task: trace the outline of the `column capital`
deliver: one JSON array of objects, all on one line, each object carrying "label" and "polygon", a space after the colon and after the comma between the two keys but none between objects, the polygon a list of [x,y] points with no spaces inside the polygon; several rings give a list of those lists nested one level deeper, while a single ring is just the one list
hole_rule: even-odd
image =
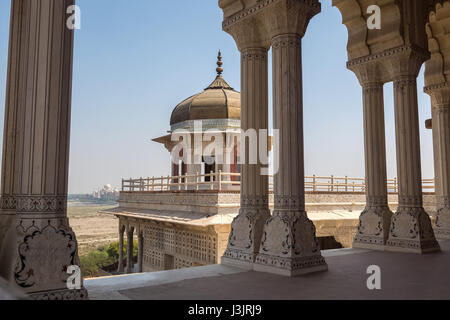
[{"label": "column capital", "polygon": [[413,78],[417,78],[418,74],[423,63],[431,57],[428,51],[414,45],[404,45],[393,48],[377,53],[349,60],[347,63],[347,68],[355,73],[362,84],[364,82],[372,77],[378,77],[379,81],[385,83],[393,81],[407,80]]},{"label": "column capital", "polygon": [[409,46],[404,46],[390,50],[393,54],[386,58],[381,60],[385,65],[386,70],[389,70],[390,80],[397,81],[408,80],[412,78],[416,79],[424,62],[430,58],[429,52],[421,48],[416,46],[411,45]]},{"label": "column capital", "polygon": [[278,35],[272,38],[272,48],[277,49],[281,47],[300,48],[301,48],[301,39],[302,39],[301,35],[295,33],[292,33],[288,34],[284,34]]},{"label": "column capital", "polygon": [[264,60],[264,62],[267,58],[268,48],[262,47],[250,47],[242,49],[241,54],[241,58],[245,60]]},{"label": "column capital", "polygon": [[314,16],[321,12],[321,3],[317,0],[278,0],[264,10],[265,21],[267,28],[267,30],[271,38],[285,34],[297,34],[301,37],[303,37],[310,21]]},{"label": "column capital", "polygon": [[235,40],[240,51],[245,48],[256,47],[262,47],[269,48],[271,39],[279,35],[286,34],[297,34],[303,37],[310,19],[321,11],[321,3],[317,0],[220,0],[218,5],[222,8],[224,15],[223,30],[232,35]]},{"label": "column capital", "polygon": [[383,65],[378,61],[371,61],[373,62],[359,63],[361,64],[348,65],[348,69],[354,72],[359,81],[361,86],[364,88],[376,86],[382,86],[387,80],[384,75],[386,74],[383,70]]},{"label": "column capital", "polygon": [[253,16],[243,18],[231,23],[227,20],[224,21],[223,26],[223,30],[231,35],[234,39],[239,50],[242,52],[247,49],[252,48],[263,48],[268,50],[270,46],[270,38],[267,32],[266,27],[263,21],[263,16],[260,14],[256,14]]},{"label": "column capital", "polygon": [[427,86],[424,88],[424,92],[430,96],[431,98],[432,104],[432,108],[441,109],[446,109],[450,108],[450,82],[445,82],[440,84]]}]

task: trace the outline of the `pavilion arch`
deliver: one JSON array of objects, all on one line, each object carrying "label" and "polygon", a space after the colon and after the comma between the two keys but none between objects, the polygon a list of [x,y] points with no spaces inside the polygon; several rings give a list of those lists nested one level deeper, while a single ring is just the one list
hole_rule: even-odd
[{"label": "pavilion arch", "polygon": [[[418,109],[417,78],[422,65],[430,58],[426,28],[430,7],[436,5],[436,1],[366,0],[333,0],[332,2],[340,11],[348,31],[348,58],[347,67],[355,73],[363,89],[364,124],[366,171],[366,208],[361,215],[359,228],[353,246],[372,249],[422,253],[441,250],[433,232],[430,218],[423,208]],[[254,235],[264,234],[258,248],[258,237],[250,238],[248,242],[237,243],[231,239],[223,260],[228,264],[244,264],[258,271],[267,271],[291,275],[325,268],[314,246],[292,247],[294,252],[278,247],[277,239],[286,239],[289,244],[315,239],[314,231],[308,232],[309,220],[304,218],[304,187],[299,183],[303,178],[303,154],[302,135],[297,136],[296,131],[302,131],[302,116],[295,112],[302,109],[302,100],[292,93],[301,89],[301,73],[296,72],[301,66],[301,42],[310,19],[321,11],[319,1],[293,0],[267,1],[241,0],[220,0],[219,5],[224,11],[223,29],[233,36],[241,53],[243,67],[241,71],[243,101],[246,101],[247,91],[258,80],[245,66],[257,64],[265,68],[267,61],[265,56],[249,61],[249,52],[258,48],[262,53],[272,46],[273,53],[274,129],[280,129],[280,136],[289,136],[300,144],[280,151],[280,170],[274,179],[275,209],[271,218],[267,218],[265,214],[265,193],[248,192],[245,188],[241,189],[241,211],[232,225],[232,231],[250,226]],[[399,207],[395,213],[391,212],[387,204],[385,130],[384,119],[383,84],[394,82],[396,130],[397,164],[399,177]],[[380,5],[383,28],[371,30],[367,27],[367,7],[374,4]],[[265,190],[265,181],[257,177],[243,164],[243,174],[252,176],[250,183]],[[264,107],[251,102],[242,103],[241,108],[251,110],[257,113]],[[254,96],[265,96],[266,92],[250,92]],[[249,26],[258,32],[245,33]],[[302,240],[298,239],[295,230],[303,234]],[[248,215],[255,210],[261,210],[259,214]],[[259,199],[253,204],[246,199]],[[287,141],[281,141],[281,150]],[[291,163],[300,163],[296,169]],[[297,124],[292,123],[292,119],[297,119]],[[297,190],[292,180],[297,181]],[[285,230],[293,231],[285,234]]]},{"label": "pavilion arch", "polygon": [[435,171],[436,199],[437,216],[436,219],[436,235],[446,239],[450,238],[450,137],[450,36],[448,33],[450,26],[450,1],[435,1],[429,12],[429,17],[426,28],[431,59],[426,62],[425,77],[425,86],[424,91],[431,96],[431,104],[432,114],[431,125],[433,132],[434,162]]},{"label": "pavilion arch", "polygon": [[[426,252],[439,250],[428,214],[423,210],[422,185],[417,93],[417,77],[423,63],[430,58],[426,33],[427,13],[432,2],[424,1],[397,1],[337,0],[333,0],[333,5],[339,9],[343,17],[343,23],[347,28],[349,35],[347,67],[355,73],[363,89],[364,126],[366,174],[366,208],[360,216],[360,226],[354,240],[354,247],[400,251]],[[386,158],[383,86],[389,82],[394,82],[394,103],[396,127],[397,169],[399,176],[399,207],[393,215],[387,204],[386,175]],[[374,4],[379,5],[382,23],[381,29],[370,30],[362,21],[367,21],[367,7]],[[418,230],[410,230],[398,222],[412,223],[418,226]],[[410,237],[414,234],[414,240]]]},{"label": "pavilion arch", "polygon": [[435,5],[430,7],[429,16],[426,26],[426,30],[428,41],[429,50],[431,54],[431,58],[426,62],[425,83],[426,86],[434,85],[446,82],[449,80],[450,74],[450,37],[446,36],[447,31],[446,27],[449,27],[448,19],[450,18],[450,1],[438,1]]}]

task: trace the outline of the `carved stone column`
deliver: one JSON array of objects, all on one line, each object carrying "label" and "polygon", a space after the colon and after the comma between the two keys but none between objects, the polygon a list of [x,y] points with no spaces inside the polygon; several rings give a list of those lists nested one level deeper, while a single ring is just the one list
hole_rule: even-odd
[{"label": "carved stone column", "polygon": [[450,239],[450,82],[439,85],[426,87],[424,91],[430,95],[432,103],[432,121],[433,139],[435,158],[435,176],[436,206],[437,212],[435,233],[437,238],[446,239]]},{"label": "carved stone column", "polygon": [[20,162],[16,169],[18,174],[17,217],[17,251],[14,277],[16,284],[36,299],[87,299],[87,293],[84,288],[72,290],[67,289],[66,281],[68,277],[67,268],[72,265],[79,265],[77,242],[67,217],[67,193],[72,74],[73,46],[73,31],[67,28],[66,21],[69,17],[66,13],[67,7],[74,4],[74,0],[50,0],[44,1],[14,0],[13,8],[20,3],[22,19],[22,31],[14,36],[20,37],[21,54],[18,63],[26,80],[26,86],[18,88],[20,118],[23,127],[19,135],[21,139],[17,146]]},{"label": "carved stone column", "polygon": [[[22,5],[20,1],[12,1],[10,30],[8,67],[4,124],[2,163],[1,188],[0,215],[0,256],[4,260],[0,262],[0,273],[12,279],[12,270],[14,266],[15,256],[10,256],[10,252],[16,250],[15,232],[16,222],[16,208],[18,189],[18,176],[17,172],[18,164],[18,144],[21,125],[20,117],[22,113],[20,107],[24,107],[19,103],[23,98],[18,93],[24,90],[25,78],[23,75],[24,65],[20,64],[20,60],[24,53],[25,48],[21,45],[20,36],[23,32],[24,25],[22,13]],[[9,258],[9,261],[4,261]]]},{"label": "carved stone column", "polygon": [[[241,154],[241,159],[245,158],[245,163],[241,163],[241,207],[238,215],[232,223],[228,246],[221,260],[223,264],[238,266],[251,269],[257,253],[258,253],[264,224],[270,216],[270,211],[268,205],[268,176],[261,173],[262,166],[259,157],[259,146],[249,144],[259,144],[258,141],[244,141],[244,134],[241,134],[241,146],[245,145],[245,154]],[[257,137],[261,129],[268,130],[268,65],[267,58],[268,44],[260,36],[264,31],[262,22],[253,16],[225,28],[235,39],[241,54],[241,129],[245,132],[249,130],[255,130]],[[257,164],[250,164],[251,150],[256,151]],[[266,149],[261,151],[267,153]]]},{"label": "carved stone column", "polygon": [[134,229],[135,228],[131,227],[127,230],[127,254],[126,269],[126,273],[128,274],[132,273],[133,263],[133,247],[134,249],[133,242]]},{"label": "carved stone column", "polygon": [[265,271],[287,275],[294,275],[316,271],[326,270],[327,266],[321,255],[319,245],[315,235],[315,228],[313,223],[309,220],[305,211],[303,125],[301,48],[301,36],[297,34],[286,34],[275,37],[272,42],[273,50],[273,88],[274,110],[274,129],[279,131],[280,140],[279,152],[280,162],[279,171],[274,174],[274,186],[275,206],[273,215],[266,223],[259,253],[256,260],[254,268],[257,271]]},{"label": "carved stone column", "polygon": [[316,1],[277,1],[273,6],[267,8],[265,14],[266,25],[272,40],[273,68],[273,89],[274,129],[279,131],[280,142],[278,147],[279,157],[279,171],[274,173],[274,191],[275,205],[272,217],[266,222],[259,252],[254,265],[254,270],[291,276],[318,271],[327,270],[327,266],[321,254],[319,245],[315,233],[315,225],[308,219],[305,208],[304,171],[303,103],[302,82],[302,53],[301,42],[310,19],[316,14],[320,12],[320,3]]},{"label": "carved stone column", "polygon": [[417,85],[416,79],[421,66],[428,57],[427,53],[410,48],[406,48],[403,52],[397,54],[389,60],[390,69],[393,73],[394,87],[394,98],[396,137],[397,168],[399,188],[399,204],[397,212],[393,215],[386,250],[401,251],[421,253],[439,251],[440,247],[435,238],[430,218],[423,208],[419,128],[418,108]]},{"label": "carved stone column", "polygon": [[143,235],[141,230],[139,230],[138,235],[138,268],[137,272],[139,273],[143,272]]},{"label": "carved stone column", "polygon": [[119,273],[123,273],[124,271],[123,258],[124,260],[123,254],[124,236],[124,227],[121,223],[121,218],[119,218],[119,240],[118,251],[119,249],[118,271]]},{"label": "carved stone column", "polygon": [[363,88],[364,141],[365,159],[366,193],[366,206],[360,217],[359,227],[353,243],[353,247],[383,250],[385,244],[388,238],[392,214],[388,206],[387,188],[385,128],[383,88],[383,83],[379,76],[381,72],[376,64],[368,64],[364,64],[350,67],[356,74]]}]

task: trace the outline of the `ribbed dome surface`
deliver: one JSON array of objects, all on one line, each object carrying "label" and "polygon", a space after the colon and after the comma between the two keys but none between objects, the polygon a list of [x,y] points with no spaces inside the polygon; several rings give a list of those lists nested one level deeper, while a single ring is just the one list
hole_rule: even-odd
[{"label": "ribbed dome surface", "polygon": [[227,83],[222,77],[221,75],[218,75],[211,85],[202,92],[186,99],[176,106],[172,113],[170,124],[172,125],[189,120],[220,119],[240,119],[240,93],[234,90]]}]

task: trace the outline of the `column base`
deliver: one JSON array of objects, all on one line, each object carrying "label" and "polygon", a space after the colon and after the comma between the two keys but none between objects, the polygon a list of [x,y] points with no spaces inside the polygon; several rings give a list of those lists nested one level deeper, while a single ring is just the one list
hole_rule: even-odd
[{"label": "column base", "polygon": [[15,264],[15,256],[17,251],[16,230],[16,219],[15,215],[7,214],[1,214],[0,217],[0,277],[4,277],[8,280],[11,280]]},{"label": "column base", "polygon": [[4,244],[4,240],[7,235],[8,234],[9,234],[11,229],[15,229],[16,219],[15,211],[14,214],[5,214],[2,212],[0,216],[0,251]]},{"label": "column base", "polygon": [[[68,269],[72,266],[80,266],[77,247],[77,241],[74,233],[68,224],[68,220],[65,216],[61,218],[47,219],[19,219],[17,229],[17,241],[18,245],[15,259],[16,263],[15,269],[13,275],[16,285],[24,290],[28,294],[39,299],[69,299],[82,298],[87,295],[84,289],[74,290],[69,290],[66,286],[69,276]],[[81,274],[77,274],[76,277],[81,277]]]},{"label": "column base", "polygon": [[88,291],[84,288],[73,290],[65,289],[55,290],[29,293],[29,296],[34,300],[88,300]]},{"label": "column base", "polygon": [[444,240],[450,240],[450,206],[445,206],[445,207],[438,210],[436,220],[436,226],[434,231],[435,233],[436,238]]},{"label": "column base", "polygon": [[[255,259],[255,255],[249,256],[250,257],[244,256],[245,254],[240,251],[236,251],[232,253],[230,251],[232,250],[227,250],[228,252],[228,256],[223,256],[221,259],[221,264],[226,266],[235,267],[241,269],[249,270],[253,270],[253,262]],[[230,257],[230,255],[234,255],[234,257]]]},{"label": "column base", "polygon": [[275,210],[274,214],[266,223],[259,253],[256,258],[254,265],[254,270],[257,271],[273,273],[288,276],[293,276],[327,270],[328,268],[324,259],[321,255],[320,248],[315,233],[315,226],[308,218],[306,212],[294,210]]},{"label": "column base", "polygon": [[428,253],[440,251],[440,247],[435,237],[429,216],[422,207],[399,207],[398,211],[393,215],[390,230],[389,238],[386,244],[385,251],[403,252],[410,253]]},{"label": "column base", "polygon": [[359,225],[357,233],[355,236],[352,247],[355,248],[378,250],[383,251],[389,235],[389,231],[391,220],[393,214],[390,210],[388,206],[371,206],[373,207],[368,207],[361,213]]},{"label": "column base", "polygon": [[378,251],[385,251],[385,244],[381,244],[374,242],[377,240],[376,238],[372,239],[368,237],[366,237],[362,240],[364,241],[356,242],[355,240],[352,244],[352,248],[357,249],[364,249]]},{"label": "column base", "polygon": [[253,266],[254,271],[270,273],[286,276],[297,276],[316,272],[327,271],[328,267],[324,259],[321,255],[309,256],[308,257],[286,258],[263,254],[259,254]]},{"label": "column base", "polygon": [[221,264],[238,267],[240,268],[251,269],[260,245],[264,224],[270,217],[270,212],[268,208],[241,208],[239,214],[232,223],[227,249],[221,259]]}]

